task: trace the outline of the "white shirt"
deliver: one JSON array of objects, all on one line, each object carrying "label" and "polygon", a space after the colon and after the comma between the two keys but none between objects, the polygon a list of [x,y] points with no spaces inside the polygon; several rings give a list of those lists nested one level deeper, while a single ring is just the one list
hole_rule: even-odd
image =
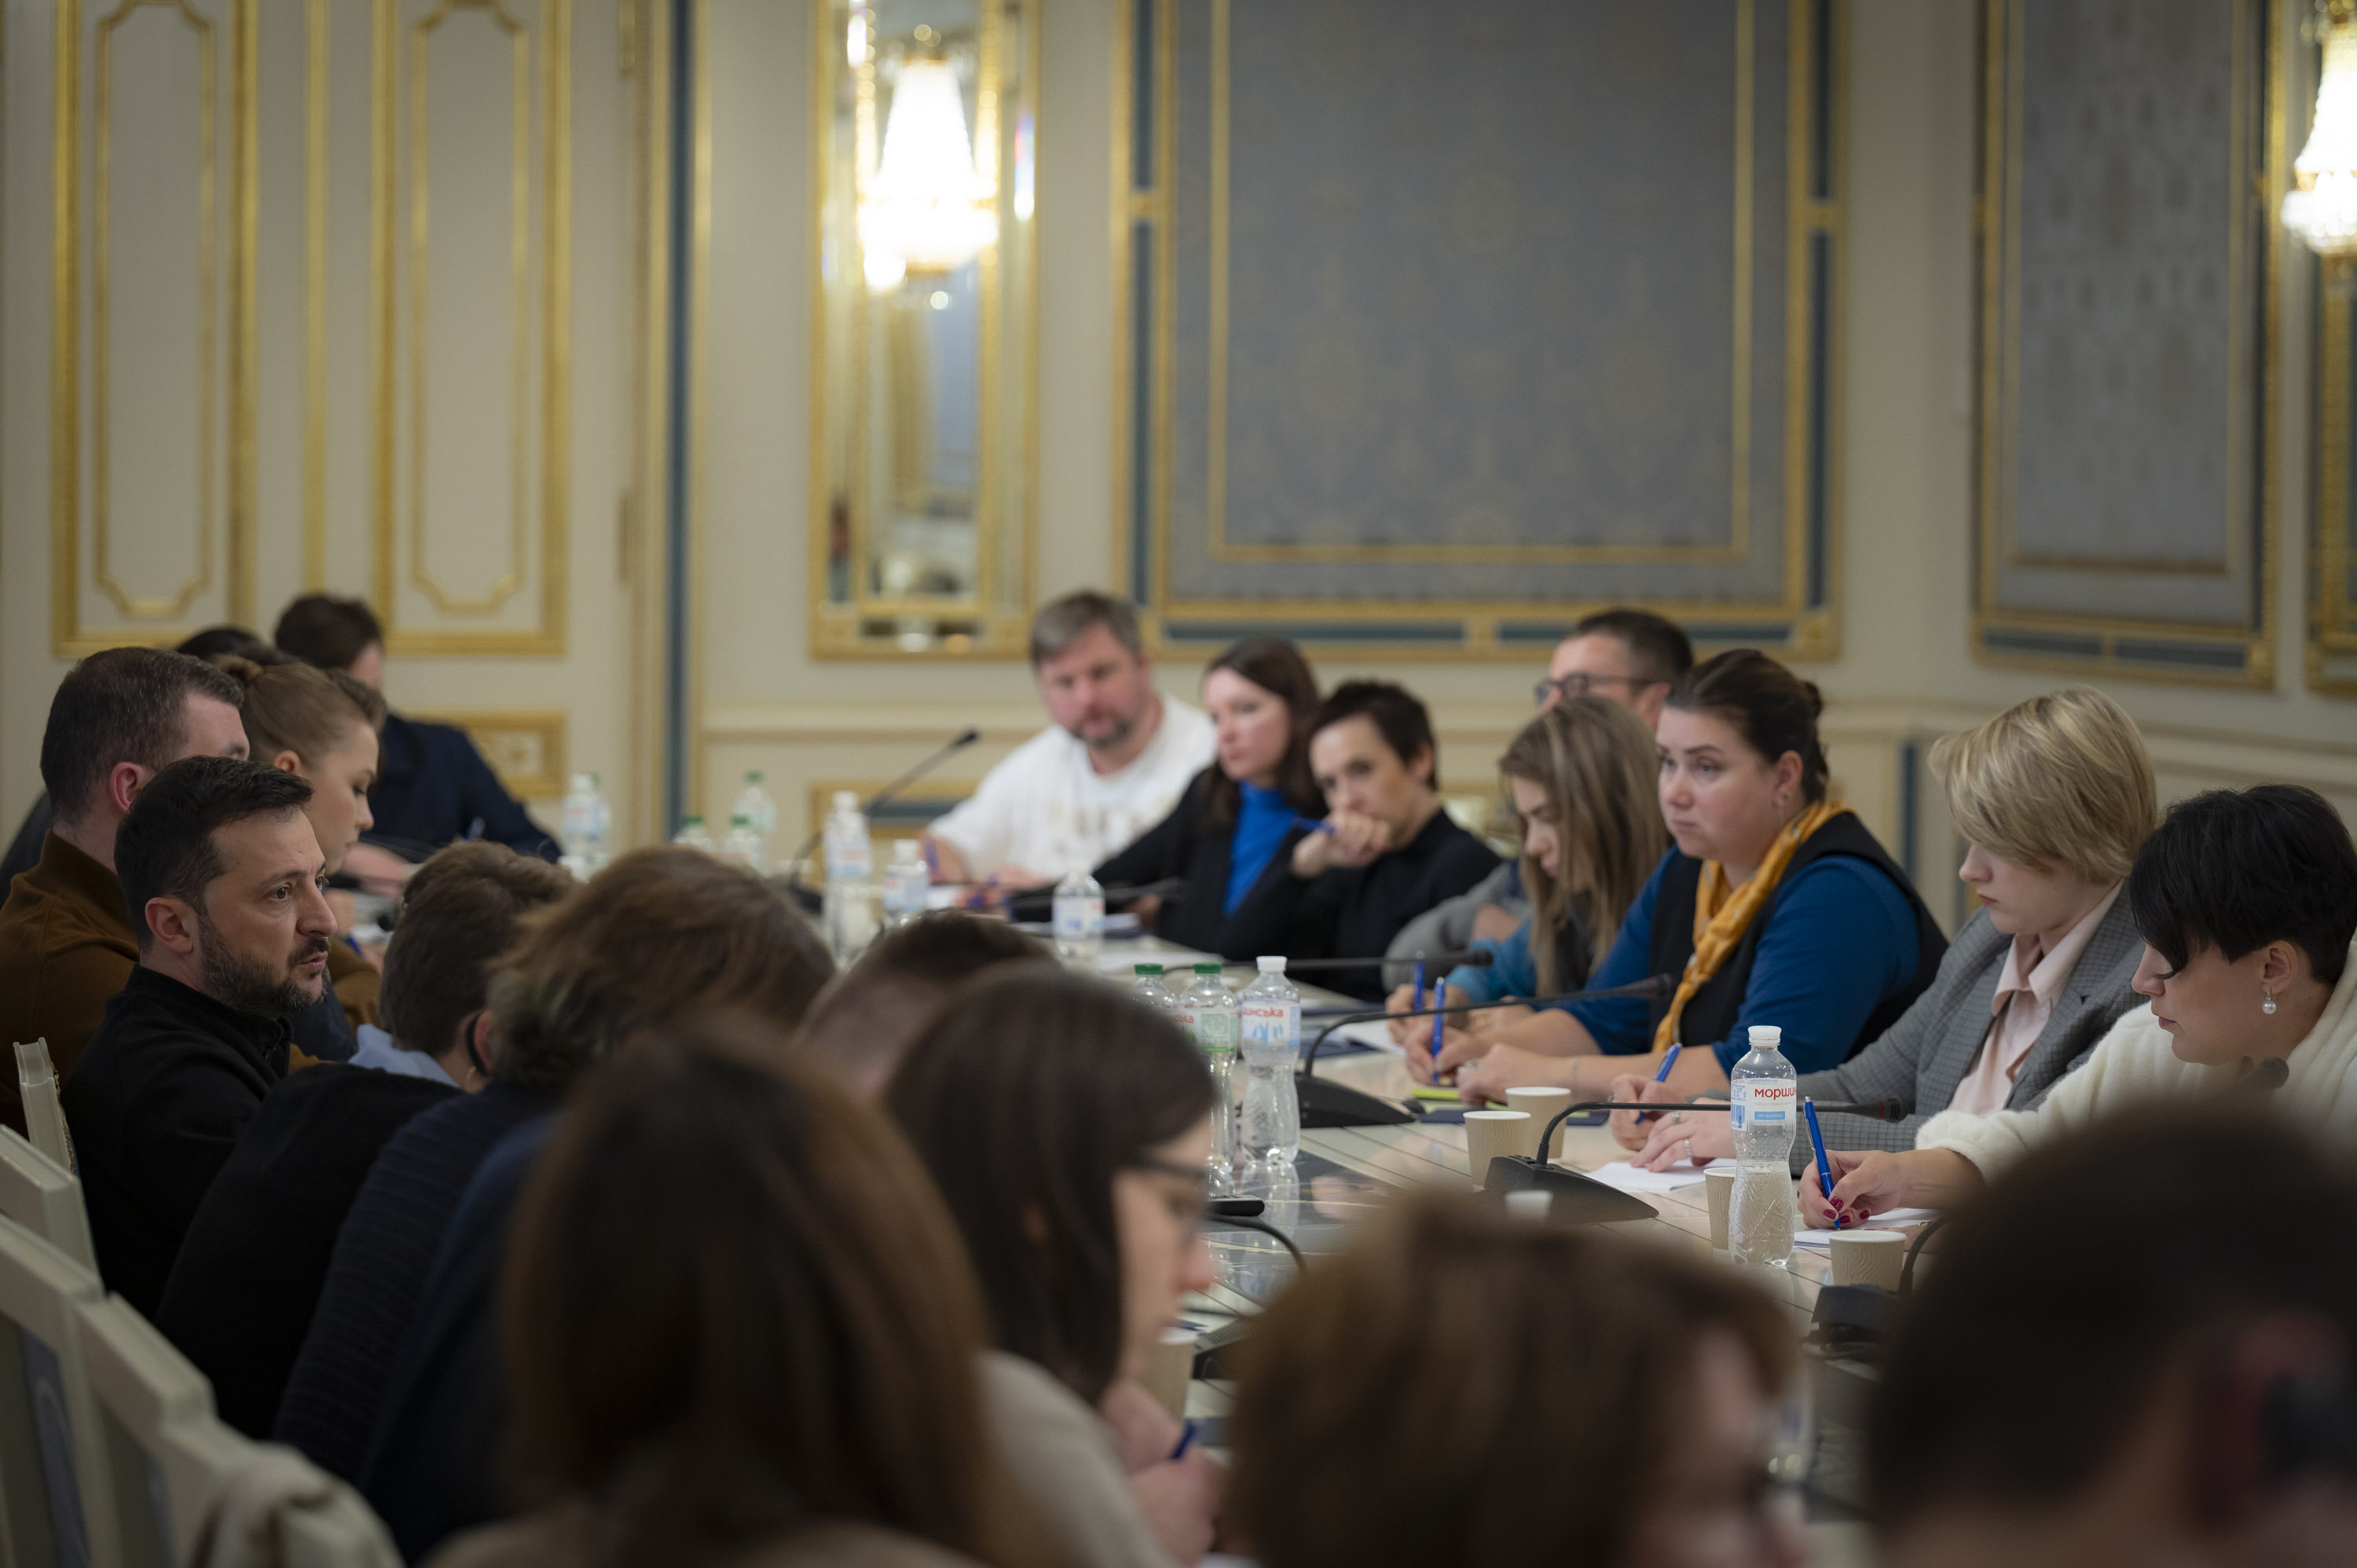
[{"label": "white shirt", "polygon": [[1159,725],[1143,752],[1125,768],[1105,776],[1091,767],[1085,742],[1054,725],[1030,738],[988,772],[972,797],[931,825],[931,835],[953,847],[977,876],[1009,865],[1051,879],[1100,864],[1168,815],[1192,778],[1214,759],[1214,727],[1200,711],[1165,696]]}]

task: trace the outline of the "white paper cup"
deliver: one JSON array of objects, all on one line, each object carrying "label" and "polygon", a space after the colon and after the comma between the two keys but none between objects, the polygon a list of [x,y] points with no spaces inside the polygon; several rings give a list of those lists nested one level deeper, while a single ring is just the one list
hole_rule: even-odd
[{"label": "white paper cup", "polygon": [[1166,1329],[1148,1361],[1142,1380],[1148,1391],[1175,1418],[1183,1420],[1197,1344],[1197,1331],[1175,1326]]},{"label": "white paper cup", "polygon": [[1468,1111],[1464,1122],[1468,1142],[1469,1175],[1475,1187],[1483,1187],[1492,1158],[1529,1155],[1536,1137],[1528,1111]]},{"label": "white paper cup", "polygon": [[1870,1285],[1894,1291],[1899,1288],[1909,1239],[1905,1232],[1890,1230],[1835,1230],[1829,1239],[1833,1281],[1836,1285]]},{"label": "white paper cup", "polygon": [[[1557,1087],[1534,1086],[1507,1089],[1504,1092],[1506,1108],[1528,1112],[1533,1115],[1534,1125],[1530,1133],[1531,1145],[1519,1152],[1536,1157],[1538,1138],[1547,1123],[1573,1102],[1570,1089]],[[1557,1126],[1547,1158],[1557,1161],[1562,1158],[1566,1128]]]},{"label": "white paper cup", "polygon": [[1716,1163],[1705,1168],[1705,1182],[1709,1211],[1712,1247],[1724,1252],[1729,1247],[1729,1218],[1731,1200],[1737,1171],[1724,1163]]}]

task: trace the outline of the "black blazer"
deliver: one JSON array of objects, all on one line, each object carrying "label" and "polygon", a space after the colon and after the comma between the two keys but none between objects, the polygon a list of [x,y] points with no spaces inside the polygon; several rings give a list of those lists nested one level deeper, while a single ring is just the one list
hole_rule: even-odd
[{"label": "black blazer", "polygon": [[[1104,887],[1135,886],[1176,877],[1186,881],[1182,894],[1163,897],[1155,921],[1155,932],[1163,939],[1201,951],[1233,958],[1257,957],[1228,940],[1229,920],[1224,908],[1230,875],[1233,825],[1221,831],[1204,825],[1208,797],[1219,776],[1216,764],[1195,776],[1168,817],[1093,870],[1094,876]],[[1239,908],[1239,915],[1271,887],[1272,879],[1287,877],[1287,859],[1304,830],[1289,829]]]}]

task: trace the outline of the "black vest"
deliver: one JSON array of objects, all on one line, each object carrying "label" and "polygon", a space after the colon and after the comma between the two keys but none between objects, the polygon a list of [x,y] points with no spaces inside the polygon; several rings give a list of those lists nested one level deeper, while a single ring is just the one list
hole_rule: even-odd
[{"label": "black vest", "polygon": [[[1796,848],[1778,890],[1752,921],[1734,952],[1690,998],[1679,1019],[1678,1040],[1684,1046],[1712,1045],[1725,1038],[1737,1023],[1762,934],[1784,886],[1810,863],[1828,855],[1847,855],[1866,861],[1891,881],[1907,899],[1916,924],[1920,962],[1906,987],[1874,1008],[1854,1040],[1844,1043],[1843,1060],[1880,1036],[1932,983],[1946,948],[1946,940],[1906,875],[1853,812],[1834,817]],[[1703,862],[1679,853],[1657,891],[1652,919],[1651,972],[1681,977],[1694,950],[1694,920]],[[1653,1002],[1651,1018],[1656,1029],[1668,1010],[1668,997]]]}]

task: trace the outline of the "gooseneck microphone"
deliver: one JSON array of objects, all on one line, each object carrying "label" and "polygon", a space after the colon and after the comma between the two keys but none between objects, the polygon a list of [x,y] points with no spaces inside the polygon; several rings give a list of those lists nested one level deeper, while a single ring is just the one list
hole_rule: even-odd
[{"label": "gooseneck microphone", "polygon": [[[1405,960],[1383,955],[1354,957],[1286,959],[1287,974],[1377,967],[1419,960],[1435,968],[1471,967],[1485,968],[1494,964],[1496,955],[1488,949],[1470,949],[1412,955]],[[1256,960],[1228,960],[1222,967],[1248,969],[1254,967]]]},{"label": "gooseneck microphone", "polygon": [[[898,798],[908,787],[921,779],[952,755],[980,740],[979,727],[970,726],[873,795],[859,807],[863,816],[871,815],[877,808]],[[803,880],[799,868],[824,835],[824,822],[823,817],[786,864],[785,870],[791,888],[813,911],[819,907],[817,892]]]}]

